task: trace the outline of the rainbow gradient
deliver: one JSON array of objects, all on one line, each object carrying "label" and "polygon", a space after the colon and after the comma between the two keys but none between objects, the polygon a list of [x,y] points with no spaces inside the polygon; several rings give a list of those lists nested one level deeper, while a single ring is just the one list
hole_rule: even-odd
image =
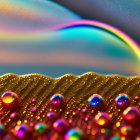
[{"label": "rainbow gradient", "polygon": [[102,22],[91,20],[84,20],[84,19],[63,7],[55,3],[50,1],[38,0],[26,0],[22,1],[16,0],[1,0],[0,3],[0,64],[1,74],[8,73],[24,74],[29,73],[38,73],[45,74],[50,76],[57,77],[67,73],[70,73],[78,75],[82,74],[86,72],[92,71],[105,74],[109,74],[136,75],[140,74],[139,67],[140,69],[140,48],[138,44],[130,37],[118,29],[112,26]]}]

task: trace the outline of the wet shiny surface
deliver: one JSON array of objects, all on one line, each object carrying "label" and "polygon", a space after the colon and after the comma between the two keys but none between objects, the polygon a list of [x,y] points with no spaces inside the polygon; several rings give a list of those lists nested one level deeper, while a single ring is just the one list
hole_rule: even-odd
[{"label": "wet shiny surface", "polygon": [[[12,137],[17,138],[21,137],[27,139],[28,136],[36,136],[32,139],[43,138],[44,136],[47,138],[57,138],[61,140],[64,138],[69,138],[73,137],[78,139],[84,136],[92,140],[107,136],[108,140],[117,135],[119,138],[131,136],[131,133],[133,137],[139,138],[140,126],[139,124],[140,110],[139,111],[140,105],[139,95],[140,87],[140,76],[127,78],[120,76],[103,76],[98,74],[92,73],[87,73],[83,75],[78,77],[71,75],[65,75],[58,79],[53,79],[43,75],[28,75],[20,76],[8,74],[0,77],[0,88],[1,94],[8,90],[11,90],[17,94],[20,98],[21,102],[21,106],[17,108],[18,118],[12,117],[10,116],[16,116],[12,109],[4,110],[3,106],[0,101],[0,118],[1,122],[4,127],[0,128],[2,133],[6,130],[6,137]],[[99,113],[99,112],[91,108],[88,103],[88,99],[95,93],[97,93],[104,98],[106,103],[104,111]],[[115,101],[115,99],[120,93],[125,93],[131,99],[130,102],[131,105],[124,111],[117,108]],[[52,108],[50,105],[51,101],[49,100],[58,92],[64,97],[65,101],[65,106],[60,109]],[[46,116],[50,111],[55,112],[57,116],[56,120],[52,119]],[[65,123],[60,123],[65,121],[60,121],[60,119],[64,119],[68,125],[67,132],[63,132],[63,128],[66,126]],[[43,130],[48,132],[44,133],[38,133]],[[43,125],[37,124],[43,121]],[[38,109],[34,112],[32,108]],[[46,128],[43,126],[45,125],[50,126]],[[39,126],[36,130],[35,125]],[[126,130],[132,130],[130,133]],[[78,128],[74,132],[73,129]],[[57,131],[61,130],[61,134]]]}]

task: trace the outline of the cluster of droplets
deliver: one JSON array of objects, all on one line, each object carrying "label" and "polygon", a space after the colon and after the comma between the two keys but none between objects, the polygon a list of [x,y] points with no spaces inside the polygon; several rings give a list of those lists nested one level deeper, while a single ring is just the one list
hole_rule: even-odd
[{"label": "cluster of droplets", "polygon": [[[88,99],[87,103],[84,107],[79,114],[87,123],[90,117],[90,123],[86,126],[80,127],[75,122],[74,126],[72,122],[69,118],[67,119],[59,114],[57,110],[64,111],[67,106],[66,101],[62,94],[56,94],[51,97],[49,102],[50,108],[46,115],[47,121],[42,121],[40,122],[34,121],[27,123],[23,122],[19,122],[20,115],[17,110],[20,109],[21,102],[17,94],[13,92],[4,92],[1,97],[1,102],[3,106],[3,109],[7,110],[12,112],[9,118],[13,120],[18,123],[13,123],[9,134],[9,129],[7,130],[5,125],[1,123],[0,126],[0,138],[3,140],[12,140],[16,139],[25,140],[29,139],[46,140],[50,139],[51,140],[68,140],[101,139],[105,139],[118,140],[130,138],[138,140],[140,137],[140,109],[137,107],[131,105],[130,99],[127,95],[123,93],[118,95],[115,99],[115,105],[117,109],[122,113],[122,120],[117,122],[113,117],[113,114],[109,113],[108,112],[106,107],[108,103],[98,94],[94,94]],[[76,110],[73,110],[72,117],[76,119]],[[139,101],[139,97],[137,95],[134,100],[135,102]],[[33,107],[32,112],[35,112],[37,109],[37,107]],[[87,130],[92,128],[93,127],[91,134]],[[33,98],[32,103],[36,102]]]}]

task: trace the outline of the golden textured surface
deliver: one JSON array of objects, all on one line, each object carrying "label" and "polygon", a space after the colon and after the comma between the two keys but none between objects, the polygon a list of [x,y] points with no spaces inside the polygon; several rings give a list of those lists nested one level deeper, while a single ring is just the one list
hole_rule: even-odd
[{"label": "golden textured surface", "polygon": [[[49,107],[49,101],[50,97],[56,93],[62,93],[65,98],[67,106],[65,110],[62,111],[61,115],[66,118],[69,118],[69,114],[70,116],[74,110],[78,110],[82,109],[82,106],[86,107],[88,98],[93,94],[97,93],[103,96],[107,103],[107,111],[112,113],[113,117],[116,122],[121,119],[120,113],[117,111],[111,111],[115,109],[114,98],[120,93],[124,93],[128,94],[132,101],[135,96],[140,96],[140,76],[134,77],[125,77],[117,75],[109,75],[105,76],[94,73],[87,73],[77,77],[73,75],[68,74],[56,79],[51,78],[43,75],[35,74],[31,74],[22,76],[18,76],[14,74],[7,74],[0,77],[0,92],[1,94],[7,91],[12,91],[18,94],[21,100],[21,108],[19,109],[19,113],[21,116],[19,121],[18,119],[18,123],[23,122],[29,122],[31,118],[35,118],[36,121],[42,121],[48,111]],[[1,122],[7,125],[12,125],[9,118],[10,114],[10,111],[3,112],[2,106],[0,102],[0,116]],[[33,112],[31,111],[33,107],[37,107],[37,111]],[[32,99],[36,99],[36,102],[32,104]],[[139,107],[140,103],[135,106]]]}]

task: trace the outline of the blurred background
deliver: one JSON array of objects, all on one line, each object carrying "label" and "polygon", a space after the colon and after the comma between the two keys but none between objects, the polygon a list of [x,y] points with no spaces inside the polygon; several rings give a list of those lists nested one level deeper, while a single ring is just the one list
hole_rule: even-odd
[{"label": "blurred background", "polygon": [[109,0],[101,0],[103,1],[95,0],[62,0],[60,1],[56,0],[52,1],[46,0],[26,0],[22,1],[16,0],[1,0],[0,3],[0,74],[13,73],[21,75],[32,73],[38,73],[53,77],[58,77],[70,73],[76,75],[80,75],[86,72],[94,72],[104,74],[118,74],[128,76],[140,75],[140,15],[140,0],[119,0],[115,1]]},{"label": "blurred background", "polygon": [[82,18],[87,19],[98,20],[107,23],[120,29],[129,35],[140,44],[140,4],[140,0],[101,0],[78,0],[52,0],[54,1],[57,3],[58,3],[71,10],[81,16]]}]

